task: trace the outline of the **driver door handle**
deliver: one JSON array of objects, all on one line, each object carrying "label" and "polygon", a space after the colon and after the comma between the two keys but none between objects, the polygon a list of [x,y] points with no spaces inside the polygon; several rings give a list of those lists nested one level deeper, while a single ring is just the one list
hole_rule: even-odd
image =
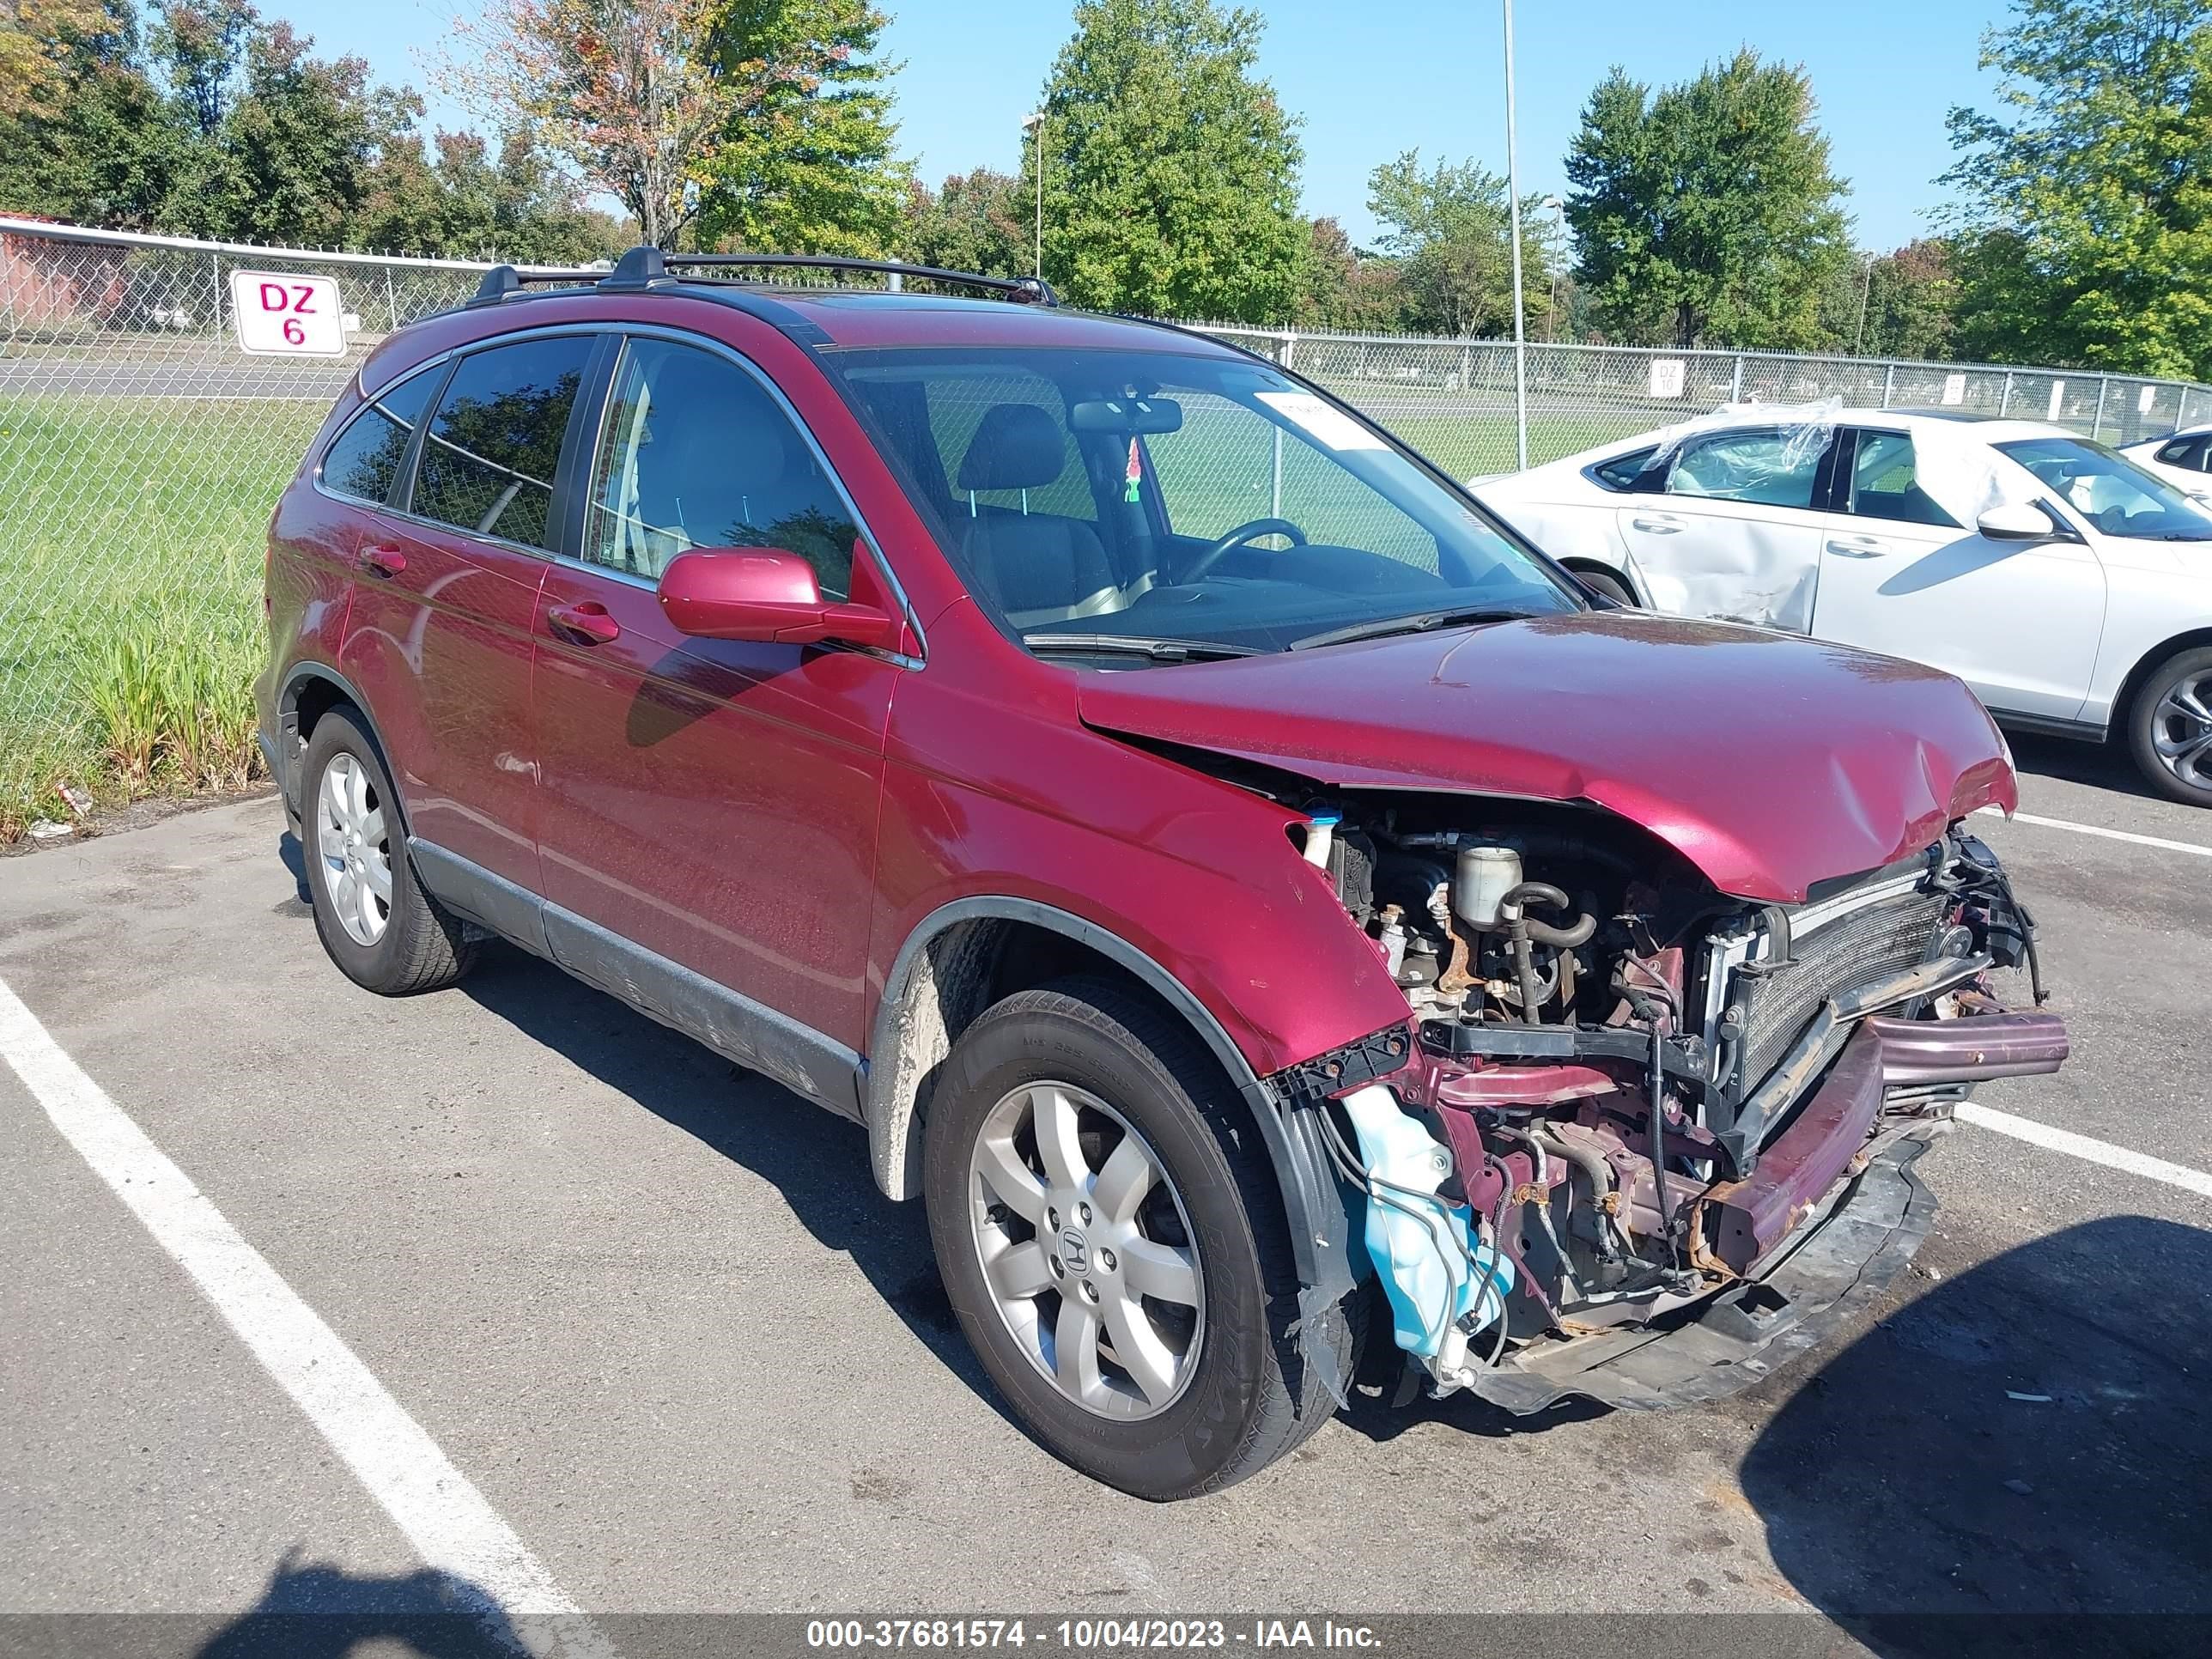
[{"label": "driver door handle", "polygon": [[1652,516],[1638,516],[1631,520],[1633,528],[1654,534],[1670,534],[1678,533],[1686,526],[1681,520],[1671,517]]},{"label": "driver door handle", "polygon": [[389,578],[403,573],[407,568],[407,561],[401,549],[387,545],[372,545],[362,550],[358,556],[358,563],[364,570],[378,575]]},{"label": "driver door handle", "polygon": [[1887,544],[1870,536],[1831,537],[1824,543],[1825,551],[1841,556],[1855,558],[1877,558],[1889,550]]},{"label": "driver door handle", "polygon": [[556,605],[547,610],[548,621],[555,629],[581,644],[596,645],[611,642],[621,635],[620,626],[604,607],[594,602],[586,601],[573,605]]}]

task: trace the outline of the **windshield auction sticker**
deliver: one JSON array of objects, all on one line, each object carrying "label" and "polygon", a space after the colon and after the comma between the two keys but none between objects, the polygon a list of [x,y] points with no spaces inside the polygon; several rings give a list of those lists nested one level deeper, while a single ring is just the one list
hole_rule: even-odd
[{"label": "windshield auction sticker", "polygon": [[1388,447],[1384,441],[1319,398],[1309,393],[1262,392],[1255,394],[1257,398],[1310,436],[1333,451],[1385,450]]}]

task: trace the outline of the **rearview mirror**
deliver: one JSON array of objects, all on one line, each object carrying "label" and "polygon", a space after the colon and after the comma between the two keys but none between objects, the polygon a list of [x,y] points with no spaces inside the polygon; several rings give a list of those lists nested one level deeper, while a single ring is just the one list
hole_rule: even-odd
[{"label": "rearview mirror", "polygon": [[1183,410],[1178,400],[1159,398],[1123,398],[1078,401],[1069,408],[1069,426],[1076,432],[1104,432],[1132,435],[1148,435],[1176,432],[1182,426]]},{"label": "rearview mirror", "polygon": [[1977,527],[1982,536],[1992,540],[2017,542],[2051,540],[2059,533],[2049,516],[2041,508],[2027,503],[2008,502],[1991,507],[1978,517]]},{"label": "rearview mirror", "polygon": [[658,596],[665,615],[679,631],[695,637],[803,645],[835,641],[884,650],[896,649],[899,630],[895,619],[870,605],[827,601],[821,593],[813,567],[795,553],[778,549],[723,548],[690,550],[672,561],[659,581]]}]

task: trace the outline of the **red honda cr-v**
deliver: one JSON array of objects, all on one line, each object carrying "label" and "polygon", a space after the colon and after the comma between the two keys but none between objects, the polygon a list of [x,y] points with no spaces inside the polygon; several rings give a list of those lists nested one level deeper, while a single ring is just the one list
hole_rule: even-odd
[{"label": "red honda cr-v", "polygon": [[905,270],[890,289],[763,285],[761,259],[676,259],[640,249],[611,273],[536,285],[495,270],[477,301],[386,339],[334,410],[275,514],[267,580],[273,650],[258,691],[266,747],[301,836],[319,936],[349,977],[386,994],[448,985],[489,938],[518,944],[865,1128],[883,1193],[924,1199],[949,1297],[990,1376],[1046,1444],[1097,1478],[1153,1498],[1218,1488],[1284,1455],[1345,1400],[1360,1340],[1401,1365],[1401,1395],[1466,1389],[1519,1412],[1574,1394],[1628,1407],[1705,1400],[1752,1380],[1887,1281],[1927,1230],[1933,1205],[1909,1168],[1972,1079],[2054,1069],[2066,1048],[2055,1018],[2001,1010],[1988,975],[2033,959],[2029,921],[1966,815],[2015,798],[2002,740],[1958,681],[1893,660],[1755,629],[1607,609],[1387,433],[1270,362],[1178,329],[1059,309],[1043,285]]}]

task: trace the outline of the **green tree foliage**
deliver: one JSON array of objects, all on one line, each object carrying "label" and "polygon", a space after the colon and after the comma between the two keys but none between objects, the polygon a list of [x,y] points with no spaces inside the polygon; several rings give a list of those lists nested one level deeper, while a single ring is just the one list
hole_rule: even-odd
[{"label": "green tree foliage", "polygon": [[574,185],[525,132],[509,134],[495,155],[478,135],[441,131],[434,139],[434,160],[412,134],[388,149],[373,175],[371,192],[360,215],[360,240],[368,247],[459,258],[501,258],[529,263],[579,264],[617,254],[635,238],[611,216],[580,204]]},{"label": "green tree foliage", "polygon": [[[1510,335],[1514,325],[1510,204],[1506,180],[1471,160],[1455,164],[1440,161],[1423,173],[1418,152],[1407,152],[1371,173],[1368,208],[1383,227],[1380,247],[1396,262],[1399,284],[1406,298],[1405,323],[1416,331],[1456,337]],[[1536,197],[1522,202],[1522,280],[1534,314],[1541,315],[1548,279],[1544,248],[1534,231]]]},{"label": "green tree foliage", "polygon": [[1617,68],[1592,92],[1569,156],[1566,213],[1580,252],[1577,276],[1597,325],[1612,338],[1642,343],[1802,348],[1820,342],[1822,289],[1850,259],[1845,218],[1836,204],[1847,187],[1829,172],[1829,144],[1812,122],[1816,104],[1802,69],[1764,64],[1747,48],[1689,82],[1652,93]]},{"label": "green tree foliage", "polygon": [[130,0],[102,0],[90,5],[64,0],[62,3],[19,3],[0,26],[0,210],[132,228],[155,227],[185,136],[145,71],[137,14]]},{"label": "green tree foliage", "polygon": [[89,223],[278,243],[550,260],[597,258],[630,240],[607,216],[580,206],[575,186],[526,136],[509,138],[494,162],[480,138],[439,133],[434,163],[416,130],[422,103],[411,90],[373,87],[359,58],[318,59],[308,39],[233,0],[177,0],[156,10],[143,37],[129,0],[45,0],[38,6],[17,6],[0,25],[46,32],[0,51],[0,86],[17,94],[0,103],[0,208]]},{"label": "green tree foliage", "polygon": [[911,169],[892,154],[896,137],[888,82],[898,65],[879,57],[886,15],[866,0],[717,0],[705,8],[706,55],[732,103],[718,143],[701,167],[703,191],[698,231],[703,242],[754,250],[883,255],[896,242],[908,199]]},{"label": "green tree foliage", "polygon": [[2001,360],[2076,363],[2150,374],[2212,377],[2212,15],[2203,0],[2019,0],[2010,25],[1985,37],[1981,64],[2002,73],[1997,113],[1953,109],[1949,129],[1962,158],[1943,178],[1967,197],[1958,218],[1959,342],[1962,353]]},{"label": "green tree foliage", "polygon": [[[1044,275],[1079,304],[1169,316],[1259,322],[1285,319],[1297,303],[1310,234],[1297,208],[1301,150],[1295,120],[1282,110],[1269,83],[1253,74],[1263,21],[1247,9],[1222,10],[1208,0],[1079,0],[1074,34],[1060,53],[1044,89]],[[1034,185],[1034,144],[1024,153],[1025,187]]]},{"label": "green tree foliage", "polygon": [[1310,222],[1308,258],[1292,320],[1304,327],[1352,331],[1399,331],[1407,327],[1407,296],[1396,264],[1356,247],[1335,218],[1324,216]]},{"label": "green tree foliage", "polygon": [[1024,196],[1020,179],[980,167],[963,175],[950,176],[935,193],[918,185],[911,186],[908,214],[898,242],[899,256],[916,263],[997,276],[1029,275],[1034,264],[1034,198]]}]

